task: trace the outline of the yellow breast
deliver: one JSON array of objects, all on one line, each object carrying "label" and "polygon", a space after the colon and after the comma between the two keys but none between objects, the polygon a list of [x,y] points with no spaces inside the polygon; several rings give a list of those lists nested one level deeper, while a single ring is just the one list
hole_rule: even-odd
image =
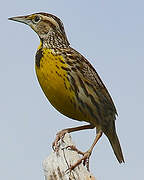
[{"label": "yellow breast", "polygon": [[[60,112],[65,115],[74,119],[81,120],[83,120],[84,116],[77,108],[76,110],[75,94],[71,87],[71,85],[68,79],[68,73],[66,70],[68,66],[65,61],[62,55],[59,55],[54,52],[50,49],[45,48],[41,49],[39,48],[37,52],[36,59],[36,64],[35,66],[37,77],[43,91],[48,99],[55,108]],[[75,112],[78,111],[77,113]]]}]

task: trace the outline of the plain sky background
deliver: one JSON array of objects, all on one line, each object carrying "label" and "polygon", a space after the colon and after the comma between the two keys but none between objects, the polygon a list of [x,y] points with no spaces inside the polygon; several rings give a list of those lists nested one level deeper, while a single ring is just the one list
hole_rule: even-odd
[{"label": "plain sky background", "polygon": [[[16,0],[6,0],[1,2],[0,11],[0,76],[0,179],[3,180],[44,180],[42,165],[43,159],[47,157],[52,150],[51,145],[55,137],[57,131],[67,127],[72,127],[85,124],[84,122],[77,122],[63,116],[52,107],[45,97],[37,81],[34,68],[34,58],[39,42],[38,36],[26,25],[14,22],[8,21],[7,18],[13,16],[30,14],[36,12],[46,12],[54,14],[61,18],[64,24],[67,35],[72,47],[82,53],[94,66],[109,90],[115,102],[119,115],[116,122],[117,130],[121,143],[126,163],[121,165],[117,162],[107,138],[103,136],[95,148],[90,160],[90,168],[92,173],[96,176],[98,180],[129,180],[144,179],[144,118],[143,114],[144,110],[144,0],[123,0],[119,1],[113,0],[95,0],[84,1],[80,0],[76,1],[60,0],[43,0],[39,1],[29,0],[22,1]],[[81,150],[86,151],[90,146],[95,136],[95,130],[88,130],[80,132],[72,133],[73,140]]]}]

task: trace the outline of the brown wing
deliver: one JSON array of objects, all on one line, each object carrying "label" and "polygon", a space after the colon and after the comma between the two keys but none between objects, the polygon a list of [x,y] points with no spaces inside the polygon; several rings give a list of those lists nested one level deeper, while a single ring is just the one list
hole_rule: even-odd
[{"label": "brown wing", "polygon": [[94,84],[97,87],[95,88],[101,92],[101,96],[103,96],[103,97],[107,102],[109,104],[113,107],[111,108],[115,111],[116,115],[117,113],[115,106],[111,97],[107,89],[102,81],[100,77],[96,71],[93,67],[88,61],[88,60],[83,57],[81,58],[84,59],[83,68],[84,70],[86,67],[87,71],[84,74],[84,78],[86,78],[89,82]]},{"label": "brown wing", "polygon": [[115,106],[111,97],[108,91],[100,78],[98,74],[91,64],[88,61],[88,60],[75,50],[71,48],[69,48],[68,50],[67,48],[67,53],[66,53],[68,61],[67,62],[70,66],[73,71],[77,71],[77,73],[76,73],[79,77],[81,85],[86,92],[87,93],[91,90],[89,89],[93,90],[90,92],[97,94],[93,97],[99,98],[99,102],[103,108],[104,109],[108,109],[105,114],[107,115],[107,113],[111,114],[113,116],[118,113],[117,112]]}]

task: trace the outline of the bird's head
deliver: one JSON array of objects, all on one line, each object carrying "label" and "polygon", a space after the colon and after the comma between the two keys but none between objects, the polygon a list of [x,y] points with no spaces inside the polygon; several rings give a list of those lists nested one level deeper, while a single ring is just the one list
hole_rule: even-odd
[{"label": "bird's head", "polygon": [[49,47],[50,48],[65,47],[69,46],[69,43],[67,39],[62,21],[57,17],[51,14],[45,13],[36,13],[34,14],[33,14],[25,16],[20,16],[9,18],[9,20],[11,20],[23,23],[28,25],[37,33],[41,40],[44,44],[44,45]]}]

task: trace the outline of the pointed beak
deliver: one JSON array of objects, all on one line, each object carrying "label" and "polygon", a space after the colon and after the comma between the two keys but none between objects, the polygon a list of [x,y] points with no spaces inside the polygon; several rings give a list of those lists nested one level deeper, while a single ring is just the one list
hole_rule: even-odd
[{"label": "pointed beak", "polygon": [[28,25],[30,23],[30,19],[28,17],[30,16],[19,16],[15,17],[12,17],[7,19],[10,20],[20,22]]}]

